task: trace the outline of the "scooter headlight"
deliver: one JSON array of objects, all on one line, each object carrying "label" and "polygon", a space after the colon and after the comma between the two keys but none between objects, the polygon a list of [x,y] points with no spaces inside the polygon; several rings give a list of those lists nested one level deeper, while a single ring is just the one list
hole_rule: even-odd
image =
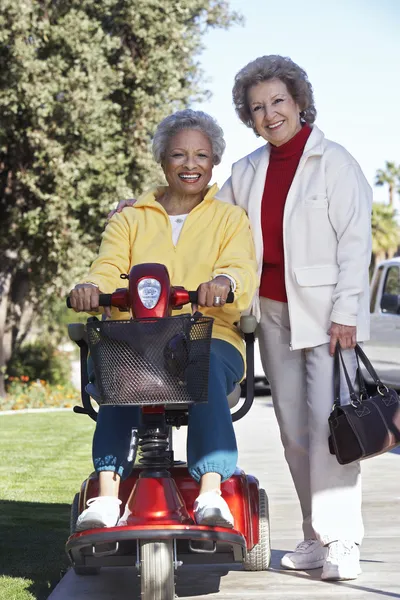
[{"label": "scooter headlight", "polygon": [[147,309],[153,309],[156,305],[160,297],[161,291],[161,285],[159,281],[153,278],[145,278],[139,282],[137,287],[139,296],[142,303]]}]

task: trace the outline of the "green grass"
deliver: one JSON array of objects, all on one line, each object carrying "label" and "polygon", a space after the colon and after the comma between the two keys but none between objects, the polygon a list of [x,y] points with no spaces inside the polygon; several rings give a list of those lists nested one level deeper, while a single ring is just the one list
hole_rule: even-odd
[{"label": "green grass", "polygon": [[67,568],[68,562],[63,546],[69,534],[70,504],[82,481],[92,471],[91,454],[91,445],[94,423],[88,417],[65,412],[21,414],[0,417],[0,600],[45,600],[59,580],[61,571]]}]

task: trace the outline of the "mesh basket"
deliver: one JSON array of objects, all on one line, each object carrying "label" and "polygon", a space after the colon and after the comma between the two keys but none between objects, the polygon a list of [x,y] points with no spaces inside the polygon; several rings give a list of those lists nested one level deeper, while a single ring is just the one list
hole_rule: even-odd
[{"label": "mesh basket", "polygon": [[88,322],[87,329],[90,352],[93,360],[96,379],[101,398],[100,404],[127,405],[165,404],[207,402],[208,392],[209,358],[213,319],[208,317],[193,318],[190,314],[166,318],[138,319],[119,321]]}]

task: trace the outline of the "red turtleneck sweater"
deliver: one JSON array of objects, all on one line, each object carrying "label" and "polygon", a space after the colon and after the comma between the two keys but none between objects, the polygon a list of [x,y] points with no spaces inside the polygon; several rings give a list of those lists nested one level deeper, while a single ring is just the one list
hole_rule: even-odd
[{"label": "red turtleneck sweater", "polygon": [[283,221],[285,202],[302,154],[312,129],[306,124],[295,136],[286,143],[278,147],[271,145],[269,165],[267,171],[262,201],[261,220],[264,247],[263,266],[260,288],[260,295],[270,299],[282,302],[287,302],[284,268]]}]

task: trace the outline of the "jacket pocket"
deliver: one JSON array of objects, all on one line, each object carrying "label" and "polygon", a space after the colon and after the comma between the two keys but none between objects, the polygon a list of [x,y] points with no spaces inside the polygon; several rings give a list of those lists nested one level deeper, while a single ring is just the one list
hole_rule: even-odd
[{"label": "jacket pocket", "polygon": [[328,206],[328,199],[326,195],[327,194],[312,194],[314,195],[307,196],[305,199],[305,203],[307,207],[318,208],[324,208]]},{"label": "jacket pocket", "polygon": [[337,265],[317,265],[319,266],[307,267],[300,267],[294,269],[295,278],[299,286],[304,287],[312,287],[328,285],[334,285],[338,282],[339,268]]}]

